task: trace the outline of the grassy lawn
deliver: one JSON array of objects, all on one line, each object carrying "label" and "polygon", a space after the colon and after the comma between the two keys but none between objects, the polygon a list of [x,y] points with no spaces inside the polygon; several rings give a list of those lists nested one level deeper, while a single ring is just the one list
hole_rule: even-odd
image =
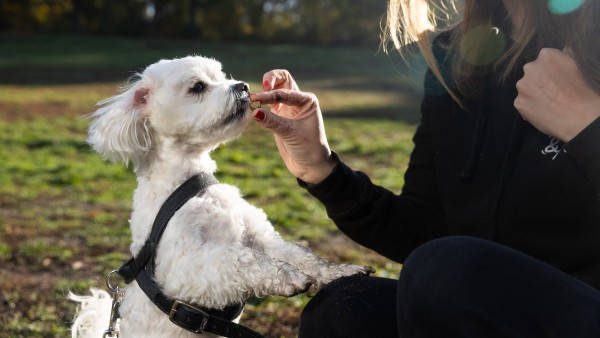
[{"label": "grassy lawn", "polygon": [[[250,83],[251,90],[259,88],[263,72],[273,68],[287,68],[294,74],[302,89],[316,93],[320,100],[331,145],[348,164],[369,174],[374,182],[399,193],[412,144],[410,140],[418,117],[419,77],[409,75],[397,56],[387,56],[376,49],[274,45],[250,45],[207,43],[194,41],[142,40],[108,37],[34,36],[0,36],[0,308],[0,337],[63,337],[70,334],[68,327],[76,309],[65,297],[68,290],[84,294],[89,286],[103,287],[104,276],[127,259],[130,240],[128,218],[135,179],[130,170],[122,165],[106,163],[85,144],[87,122],[83,115],[92,111],[96,102],[115,93],[131,74],[160,59],[196,54],[214,57],[222,62],[226,73]],[[264,209],[275,226],[286,239],[304,242],[319,254],[333,261],[350,262],[375,266],[378,276],[397,277],[400,266],[346,239],[327,217],[322,206],[299,188],[280,160],[271,134],[252,124],[241,138],[213,152],[219,166],[218,179],[237,185],[252,203]],[[305,295],[291,298],[271,297],[250,300],[241,321],[269,337],[295,337],[300,310],[308,300]]]}]

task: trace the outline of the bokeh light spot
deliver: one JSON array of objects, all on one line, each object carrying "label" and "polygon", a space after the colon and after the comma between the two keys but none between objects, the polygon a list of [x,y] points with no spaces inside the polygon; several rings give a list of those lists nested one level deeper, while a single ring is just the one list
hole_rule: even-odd
[{"label": "bokeh light spot", "polygon": [[581,7],[586,0],[548,0],[548,8],[552,13],[560,15],[569,13]]},{"label": "bokeh light spot", "polygon": [[465,34],[461,43],[460,50],[461,55],[465,61],[476,66],[482,66],[490,64],[498,60],[504,52],[506,43],[505,36],[503,32],[499,28],[486,25],[481,25],[472,28],[470,31]]}]

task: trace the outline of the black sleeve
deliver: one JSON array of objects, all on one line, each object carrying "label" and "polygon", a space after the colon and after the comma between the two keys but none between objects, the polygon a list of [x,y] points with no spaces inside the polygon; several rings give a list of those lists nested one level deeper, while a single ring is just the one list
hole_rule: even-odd
[{"label": "black sleeve", "polygon": [[567,154],[575,160],[595,189],[597,198],[600,202],[600,118],[598,118],[588,126],[569,142],[566,144],[564,148]]},{"label": "black sleeve", "polygon": [[446,234],[446,227],[440,202],[434,166],[434,155],[431,143],[430,128],[428,121],[427,103],[425,98],[422,105],[423,117],[413,138],[415,146],[410,159],[409,166],[405,175],[405,183],[401,195],[396,195],[390,191],[372,183],[364,173],[352,170],[338,159],[338,165],[330,175],[318,185],[309,187],[300,181],[298,182],[325,205],[329,217],[334,221],[338,228],[355,241],[395,261],[402,262],[411,251],[419,245],[429,240]]}]

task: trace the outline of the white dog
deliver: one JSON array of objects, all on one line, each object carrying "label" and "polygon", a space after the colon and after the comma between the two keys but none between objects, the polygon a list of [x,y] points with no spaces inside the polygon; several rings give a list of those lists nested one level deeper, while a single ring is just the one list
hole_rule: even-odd
[{"label": "white dog", "polygon": [[[106,159],[133,163],[138,185],[134,193],[130,223],[132,236],[131,253],[136,256],[148,238],[155,218],[164,201],[176,188],[194,174],[215,172],[217,166],[208,154],[221,144],[238,137],[250,121],[248,85],[225,77],[217,60],[191,55],[182,59],[162,60],[147,67],[132,86],[121,94],[100,102],[101,107],[91,115],[94,119],[90,125],[88,142]],[[184,204],[169,222],[159,243],[155,259],[154,279],[166,296],[205,309],[221,309],[234,303],[242,303],[251,295],[261,296],[270,295],[292,296],[305,291],[312,286],[315,290],[340,277],[358,274],[367,275],[373,272],[372,268],[349,264],[330,264],[298,245],[284,241],[271,225],[263,211],[246,202],[235,187],[224,184],[216,184],[207,188],[203,195],[194,197]],[[135,280],[125,287],[120,311],[120,337],[198,337],[170,322],[169,317],[158,309],[140,288]],[[72,297],[83,305],[73,327],[73,337],[88,336],[101,337],[108,325],[110,302],[106,300],[107,295],[94,290],[96,297]],[[104,309],[95,309],[95,304],[103,304]],[[203,336],[215,336],[205,332]]]}]

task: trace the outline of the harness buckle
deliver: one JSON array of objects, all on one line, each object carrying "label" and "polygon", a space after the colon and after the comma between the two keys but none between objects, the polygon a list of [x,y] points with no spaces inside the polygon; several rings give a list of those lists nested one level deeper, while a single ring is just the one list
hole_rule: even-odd
[{"label": "harness buckle", "polygon": [[[180,327],[192,332],[197,333],[203,333],[208,323],[210,315],[204,311],[194,306],[176,299],[173,304],[169,313],[169,317],[170,321]],[[187,311],[199,315],[200,322],[197,328],[192,328],[189,326],[178,321],[175,317],[177,312],[180,307],[188,308]]]}]

